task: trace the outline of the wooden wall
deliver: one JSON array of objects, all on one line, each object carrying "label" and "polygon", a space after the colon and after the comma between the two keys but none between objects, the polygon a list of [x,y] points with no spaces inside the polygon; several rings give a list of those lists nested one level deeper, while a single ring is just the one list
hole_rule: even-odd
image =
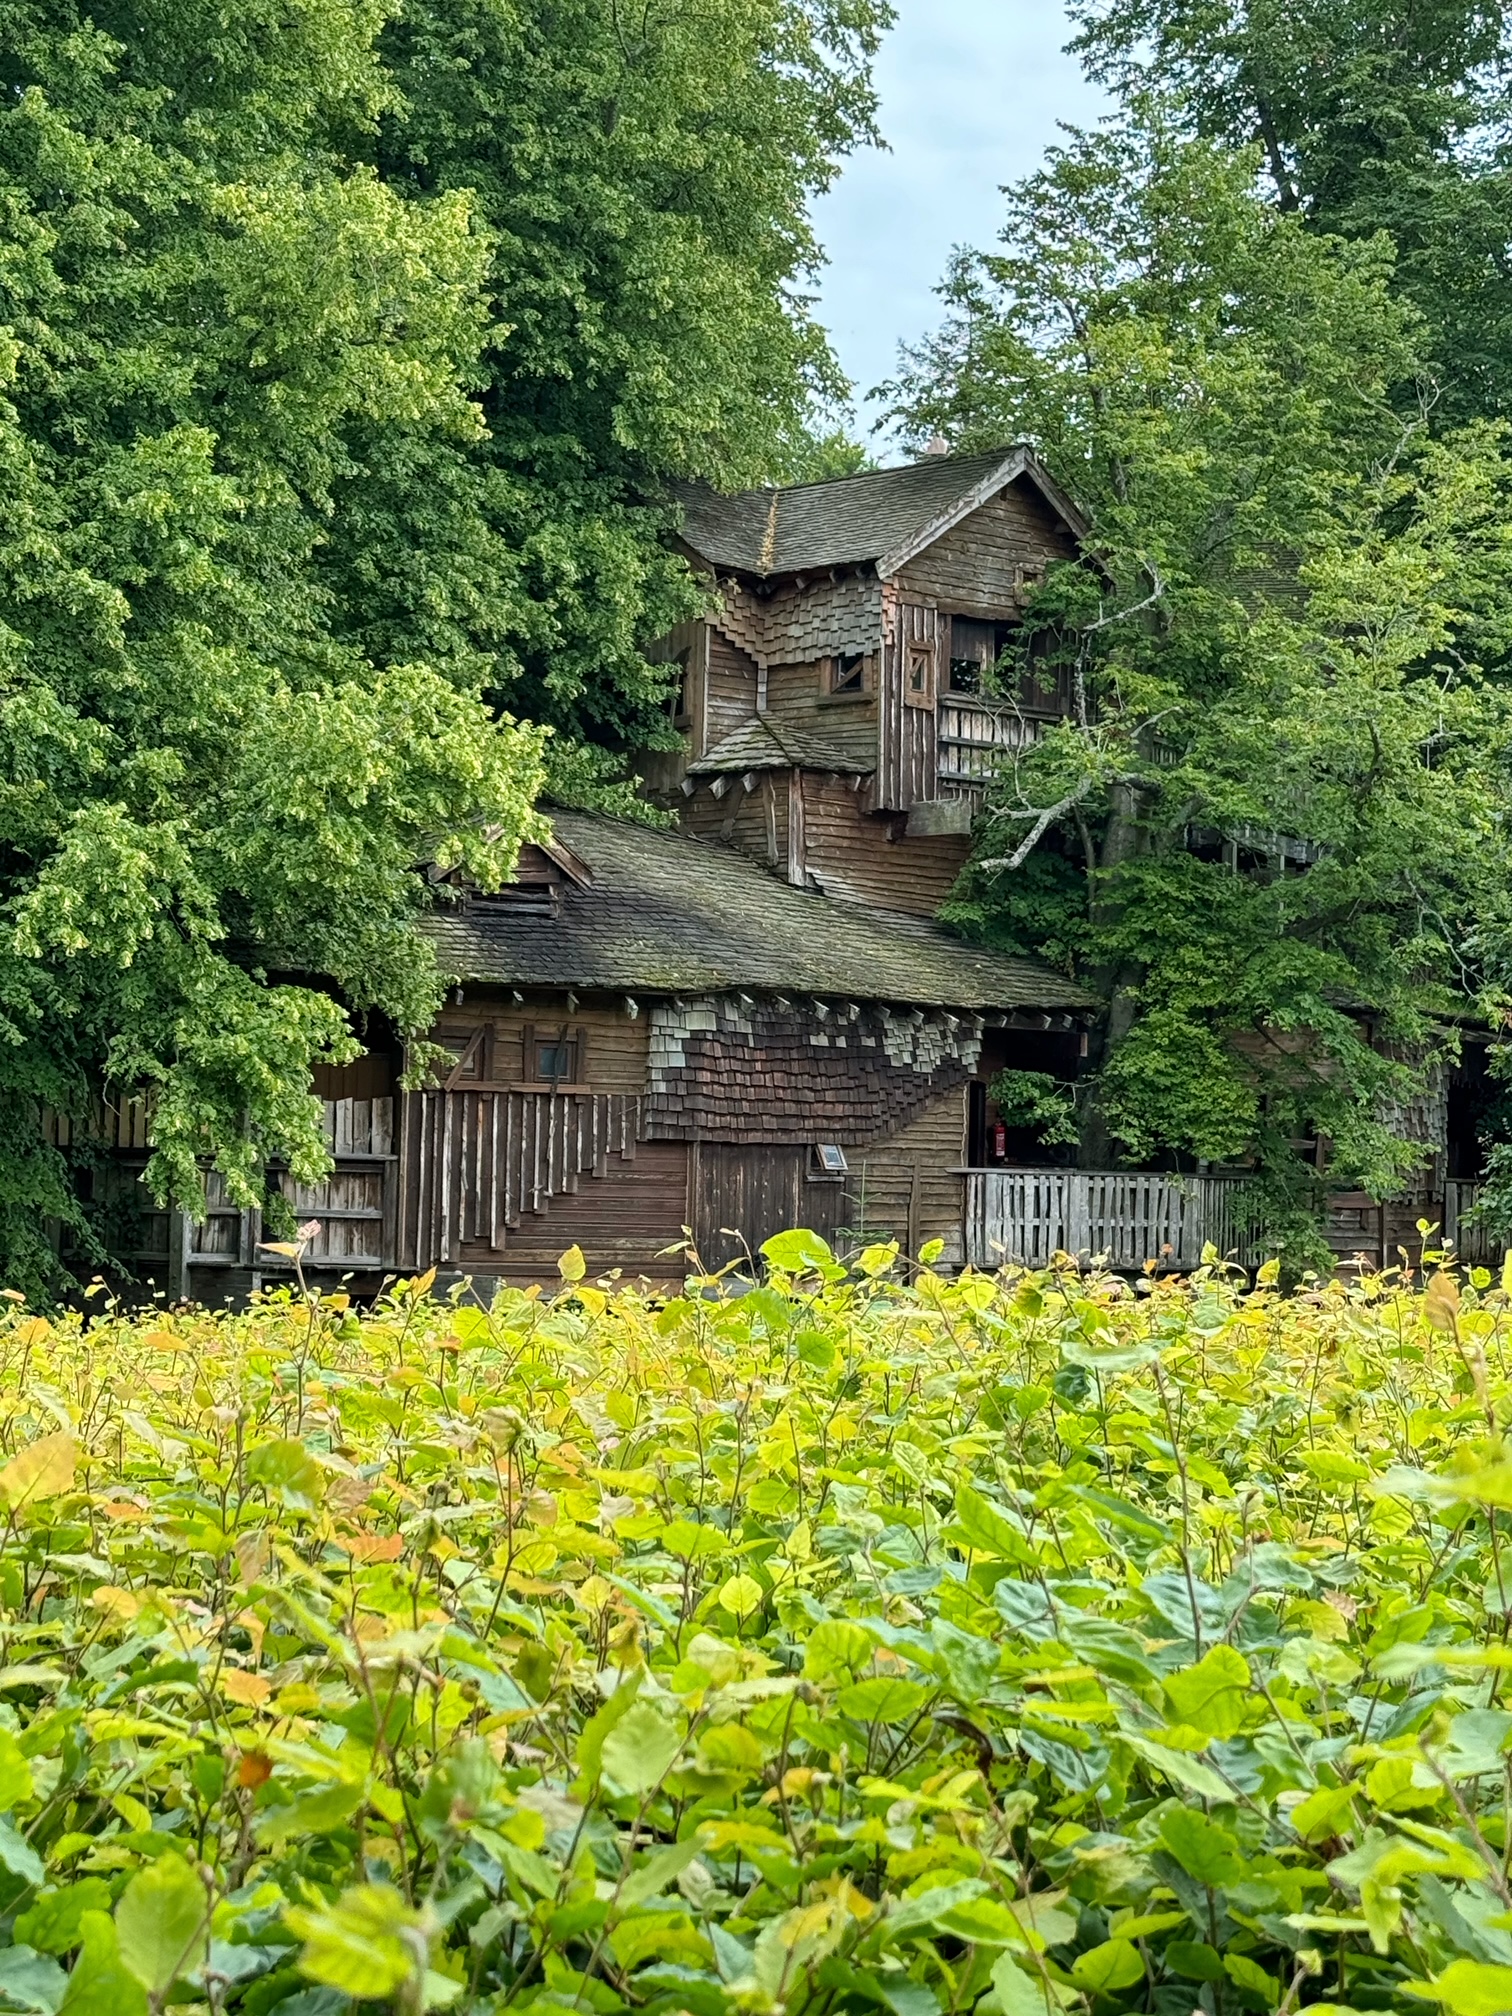
[{"label": "wooden wall", "polygon": [[1005,619],[1012,616],[1026,595],[1029,575],[1037,577],[1049,558],[1075,558],[1075,540],[1030,482],[1021,478],[949,531],[901,569],[895,581],[903,597],[940,603],[952,613]]},{"label": "wooden wall", "polygon": [[844,1215],[845,1193],[841,1182],[814,1179],[812,1145],[752,1145],[702,1142],[691,1145],[689,1179],[695,1249],[704,1267],[717,1270],[732,1261],[751,1259],[758,1265],[761,1243],[779,1231],[803,1227],[831,1241]]},{"label": "wooden wall", "polygon": [[767,674],[767,710],[778,727],[786,726],[822,740],[825,745],[870,771],[877,759],[877,689],[879,650],[874,647],[866,663],[864,691],[856,695],[830,695],[826,690],[827,661],[818,659],[770,665]]},{"label": "wooden wall", "polygon": [[[936,699],[939,682],[947,669],[948,625],[937,610],[892,591],[887,598],[887,616],[880,682],[875,804],[879,810],[906,810],[915,803],[936,799],[938,761]],[[922,696],[909,690],[910,667],[917,662],[927,667],[928,691]]]},{"label": "wooden wall", "polygon": [[559,1280],[557,1259],[573,1243],[583,1250],[589,1280],[616,1269],[627,1276],[665,1285],[680,1281],[685,1270],[681,1256],[661,1251],[680,1242],[689,1217],[689,1150],[686,1144],[641,1142],[632,1159],[611,1154],[600,1176],[581,1180],[574,1194],[562,1197],[523,1219],[500,1256],[477,1244],[461,1247],[462,1265],[479,1276],[492,1275],[521,1286],[537,1280],[550,1284]]},{"label": "wooden wall", "polygon": [[489,1085],[516,1086],[533,1082],[527,1074],[524,1046],[527,1029],[543,1039],[565,1027],[578,1035],[584,1060],[576,1084],[593,1091],[635,1093],[644,1090],[647,1081],[649,1045],[646,1017],[632,1020],[620,1003],[584,1001],[569,1009],[562,993],[528,994],[523,1005],[515,1005],[507,994],[467,991],[461,1004],[449,1000],[431,1036],[460,1056],[481,1032],[482,1040],[456,1080],[457,1088]]},{"label": "wooden wall", "polygon": [[868,811],[868,796],[851,789],[852,780],[805,772],[803,779],[805,865],[809,879],[830,896],[928,917],[935,915],[949,894],[969,856],[970,836],[907,836],[902,818],[894,814],[880,815]]},{"label": "wooden wall", "polygon": [[867,1240],[895,1238],[912,1258],[921,1245],[937,1237],[945,1241],[945,1261],[955,1263],[962,1257],[963,1179],[959,1172],[966,1159],[967,1088],[958,1086],[942,1094],[898,1134],[850,1155],[851,1173],[847,1185],[848,1224]]},{"label": "wooden wall", "polygon": [[756,712],[758,697],[758,667],[755,658],[728,637],[720,627],[708,626],[707,686],[703,718],[699,734],[693,741],[694,756],[705,754],[736,729],[749,722]]},{"label": "wooden wall", "polygon": [[716,796],[709,779],[695,780],[699,788],[679,806],[679,823],[684,830],[700,838],[716,840],[785,875],[790,861],[790,823],[791,795],[788,772],[767,771],[750,774],[754,781],[749,791],[739,776],[726,777],[723,790]]}]

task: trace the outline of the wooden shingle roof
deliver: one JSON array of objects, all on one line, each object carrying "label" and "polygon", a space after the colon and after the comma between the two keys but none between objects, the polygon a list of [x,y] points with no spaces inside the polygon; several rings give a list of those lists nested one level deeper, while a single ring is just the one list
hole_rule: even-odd
[{"label": "wooden shingle roof", "polygon": [[517,987],[623,991],[638,996],[746,991],[756,994],[805,994],[966,1011],[1090,1008],[1094,997],[1045,965],[967,945],[930,921],[841,901],[790,886],[742,854],[714,842],[597,815],[558,811],[550,814],[557,835],[590,878],[561,887],[554,915],[481,897],[438,910],[425,922],[444,971],[456,981]]},{"label": "wooden shingle roof", "polygon": [[876,768],[875,753],[862,759],[800,726],[763,715],[742,724],[687,766],[689,776],[737,774],[753,770],[799,768],[838,774],[868,774]]},{"label": "wooden shingle roof", "polygon": [[702,484],[679,486],[684,543],[716,567],[765,578],[871,561],[887,576],[1010,482],[1023,478],[1033,485],[1080,538],[1086,522],[1027,447],[1018,446],[973,456],[930,456],[914,464],[804,485],[722,494]]}]

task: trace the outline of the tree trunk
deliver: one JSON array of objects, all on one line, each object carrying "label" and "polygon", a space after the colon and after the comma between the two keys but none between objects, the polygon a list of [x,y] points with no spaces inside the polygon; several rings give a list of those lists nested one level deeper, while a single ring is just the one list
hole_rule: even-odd
[{"label": "tree trunk", "polygon": [[[1093,1036],[1087,1072],[1093,1087],[1082,1109],[1078,1145],[1078,1166],[1085,1169],[1107,1169],[1116,1161],[1116,1144],[1099,1093],[1099,1080],[1137,1020],[1137,989],[1143,973],[1133,962],[1111,962],[1093,973],[1094,987],[1108,1002],[1106,1014]],[[1119,884],[1120,871],[1146,851],[1149,843],[1143,816],[1144,791],[1133,783],[1121,783],[1112,788],[1109,817],[1089,900],[1093,929],[1105,929],[1118,923],[1124,900]]]}]

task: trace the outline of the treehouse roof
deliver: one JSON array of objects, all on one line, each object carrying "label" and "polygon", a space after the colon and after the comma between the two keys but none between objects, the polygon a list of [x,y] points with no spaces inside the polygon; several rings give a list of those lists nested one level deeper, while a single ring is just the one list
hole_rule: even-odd
[{"label": "treehouse roof", "polygon": [[579,871],[559,879],[548,903],[467,895],[426,920],[444,970],[458,981],[521,987],[597,989],[650,995],[744,991],[762,994],[809,994],[966,1011],[1080,1009],[1095,1006],[1092,995],[1046,965],[965,944],[931,922],[792,887],[737,851],[714,842],[599,815],[554,810],[551,815],[556,840]]},{"label": "treehouse roof", "polygon": [[1029,448],[1021,445],[974,456],[930,455],[912,464],[809,484],[722,494],[703,484],[679,485],[677,496],[683,507],[682,540],[713,566],[764,578],[871,562],[885,578],[1014,481],[1027,480],[1080,539],[1087,524]]}]

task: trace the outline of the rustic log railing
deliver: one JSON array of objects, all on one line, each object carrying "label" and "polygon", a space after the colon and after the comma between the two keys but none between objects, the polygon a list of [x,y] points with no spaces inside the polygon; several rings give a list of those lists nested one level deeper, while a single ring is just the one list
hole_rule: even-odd
[{"label": "rustic log railing", "polygon": [[1200,1265],[1204,1248],[1211,1244],[1222,1257],[1249,1266],[1262,1256],[1254,1214],[1247,1206],[1249,1187],[1245,1178],[1017,1167],[966,1170],[965,1248],[971,1265],[991,1268],[1009,1261],[1031,1266],[1047,1266],[1059,1252],[1084,1260],[1101,1259],[1116,1270],[1140,1269],[1151,1259],[1168,1268],[1187,1269]]}]

